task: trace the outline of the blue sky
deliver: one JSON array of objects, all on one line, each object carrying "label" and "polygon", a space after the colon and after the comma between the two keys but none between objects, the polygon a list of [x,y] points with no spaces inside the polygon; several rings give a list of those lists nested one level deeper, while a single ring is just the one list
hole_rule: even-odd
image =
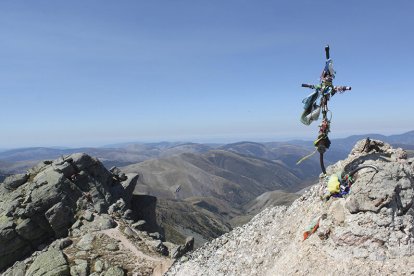
[{"label": "blue sky", "polygon": [[0,120],[1,125],[0,148],[31,146],[96,146],[115,142],[177,140],[198,141],[283,140],[293,138],[313,138],[317,133],[317,123],[305,127],[299,120],[302,109],[301,100],[312,91],[300,87],[301,83],[317,83],[324,61],[324,46],[329,42],[337,76],[335,85],[352,85],[353,91],[333,97],[329,104],[333,114],[331,137],[342,137],[353,134],[372,133],[392,134],[413,130],[414,104],[413,74],[414,56],[413,15],[414,1],[264,1],[189,0],[149,1],[6,1],[0,1],[0,92],[1,97]]}]

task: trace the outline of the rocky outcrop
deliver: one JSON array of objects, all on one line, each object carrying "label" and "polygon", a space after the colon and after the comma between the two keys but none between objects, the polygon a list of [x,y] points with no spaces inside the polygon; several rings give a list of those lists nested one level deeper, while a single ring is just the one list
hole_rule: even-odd
[{"label": "rocky outcrop", "polygon": [[59,159],[52,162],[47,161],[38,165],[25,174],[15,175],[7,177],[0,189],[0,196],[3,200],[0,209],[0,270],[20,258],[35,250],[40,245],[56,238],[68,236],[68,230],[75,221],[77,212],[83,208],[89,207],[99,213],[105,212],[113,201],[122,196],[122,192],[114,193],[114,190],[120,191],[125,190],[123,183],[118,180],[97,160],[85,154],[75,154],[68,157]]},{"label": "rocky outcrop", "polygon": [[[388,144],[374,140],[368,150],[364,147],[365,141],[358,142],[346,160],[338,162],[327,169],[328,175],[341,172],[348,173],[361,165],[373,165],[379,169],[365,168],[354,175],[354,182],[348,195],[342,198],[331,197],[326,201],[322,199],[327,179],[321,177],[320,183],[315,185],[288,208],[284,207],[269,208],[259,214],[249,223],[206,244],[199,249],[182,257],[169,271],[166,275],[392,275],[414,274],[414,172],[413,159],[409,159],[403,150],[391,148]],[[317,221],[315,231],[304,241],[304,232]]]},{"label": "rocky outcrop", "polygon": [[68,262],[65,256],[61,251],[54,249],[50,249],[36,257],[34,261],[25,274],[28,276],[36,276],[45,275],[49,276],[56,275],[70,275],[70,271]]},{"label": "rocky outcrop", "polygon": [[125,174],[113,167],[110,172],[96,159],[84,154],[74,154],[54,161],[42,162],[24,174],[7,177],[0,187],[0,271],[5,275],[124,275],[128,274],[151,275],[156,268],[162,264],[162,272],[171,264],[168,248],[163,244],[161,234],[146,232],[156,227],[155,205],[156,199],[144,200],[138,195],[134,197],[133,193],[138,178],[138,174]]},{"label": "rocky outcrop", "polygon": [[133,197],[131,209],[134,211],[134,220],[141,220],[146,221],[144,225],[141,221],[140,229],[146,231],[151,232],[155,232],[160,231],[156,218],[156,210],[157,198],[151,195],[135,194]]}]

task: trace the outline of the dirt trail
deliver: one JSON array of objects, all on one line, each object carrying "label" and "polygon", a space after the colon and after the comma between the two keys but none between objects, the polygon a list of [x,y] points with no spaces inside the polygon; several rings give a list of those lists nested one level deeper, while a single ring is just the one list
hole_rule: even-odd
[{"label": "dirt trail", "polygon": [[154,257],[146,254],[139,250],[128,238],[123,235],[118,227],[114,228],[100,231],[102,233],[120,242],[120,246],[129,251],[137,257],[136,262],[137,266],[141,265],[140,264],[139,260],[144,259],[154,263],[153,276],[162,276],[168,269],[174,261],[168,258],[158,257]]}]

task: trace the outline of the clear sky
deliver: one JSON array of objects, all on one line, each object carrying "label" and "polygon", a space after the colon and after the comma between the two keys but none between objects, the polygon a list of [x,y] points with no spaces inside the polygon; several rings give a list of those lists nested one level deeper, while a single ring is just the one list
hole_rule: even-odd
[{"label": "clear sky", "polygon": [[300,87],[301,83],[317,83],[324,61],[324,46],[329,43],[336,73],[335,85],[352,85],[353,91],[334,96],[329,104],[333,113],[331,137],[342,137],[354,134],[370,133],[395,134],[414,129],[414,1],[357,0],[343,1],[294,0],[290,1],[217,0],[113,1],[106,0],[38,1],[2,0],[0,4],[0,125],[0,148],[35,146],[96,146],[115,142],[177,140],[206,142],[213,141],[265,140],[272,141],[294,138],[311,138],[317,135],[317,123],[305,127],[298,119],[303,110],[301,100],[312,91]]}]

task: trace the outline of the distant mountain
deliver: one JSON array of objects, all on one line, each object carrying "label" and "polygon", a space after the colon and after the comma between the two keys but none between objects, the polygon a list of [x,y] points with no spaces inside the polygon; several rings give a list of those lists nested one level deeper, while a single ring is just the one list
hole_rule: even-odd
[{"label": "distant mountain", "polygon": [[414,146],[414,131],[410,131],[402,134],[394,135],[387,136],[379,134],[373,134],[355,135],[347,137],[348,138],[334,139],[332,141],[332,145],[339,149],[349,152],[357,141],[367,138],[380,140],[391,144],[392,145],[398,144],[403,145],[407,145]]},{"label": "distant mountain", "polygon": [[137,172],[141,175],[137,189],[142,189],[138,192],[144,192],[165,198],[211,197],[218,198],[233,204],[244,204],[259,195],[267,191],[279,189],[290,191],[295,191],[301,189],[302,179],[295,175],[292,170],[281,164],[268,160],[245,156],[222,150],[213,150],[203,154],[195,154],[187,153],[172,157],[149,160],[121,168],[127,172]]},{"label": "distant mountain", "polygon": [[154,158],[169,156],[179,154],[185,152],[191,152],[195,153],[208,151],[211,147],[206,145],[191,143],[180,144],[163,142],[164,143],[138,144],[128,144],[123,148],[74,148],[70,149],[37,147],[16,149],[0,152],[0,161],[6,162],[4,166],[0,162],[0,169],[12,173],[18,173],[23,172],[38,162],[45,160],[52,160],[62,156],[80,152],[95,156],[108,168],[115,166],[124,166],[135,163]]},{"label": "distant mountain", "polygon": [[276,154],[264,144],[254,142],[244,141],[245,142],[241,142],[229,144],[223,146],[218,149],[235,152],[244,155],[271,160],[276,159]]},{"label": "distant mountain", "polygon": [[397,135],[394,135],[388,136],[390,143],[397,143],[410,145],[414,145],[414,130],[412,131]]},{"label": "distant mountain", "polygon": [[[294,161],[298,156],[299,159],[313,150],[313,145],[311,141],[294,140],[286,142],[271,142],[265,143],[245,142],[241,142],[224,145],[216,144],[203,144],[176,142],[144,143],[127,143],[108,145],[104,147],[94,148],[90,147],[82,148],[42,147],[22,148],[10,150],[0,150],[0,161],[15,162],[22,162],[17,167],[24,170],[32,166],[34,162],[29,162],[25,167],[23,162],[32,161],[40,161],[48,159],[54,159],[63,155],[67,155],[78,152],[83,152],[98,157],[108,167],[113,165],[122,166],[135,163],[154,158],[164,157],[187,152],[194,153],[204,153],[211,149],[219,149],[230,151],[249,156],[271,160],[280,160],[293,167]],[[345,158],[356,141],[368,137],[375,139],[380,139],[390,143],[410,150],[414,144],[414,131],[401,134],[386,136],[378,134],[374,134],[356,135],[345,138],[337,139],[333,139],[331,149],[326,153],[325,158],[328,164],[335,162],[340,159]]]},{"label": "distant mountain", "polygon": [[[379,134],[373,134],[355,135],[344,138],[332,139],[331,140],[332,143],[330,148],[325,154],[325,159],[327,165],[332,164],[338,161],[347,157],[350,151],[357,141],[367,138],[379,140],[389,143],[394,147],[400,147],[406,150],[410,150],[414,149],[414,131],[410,131],[402,134],[394,135],[387,136]],[[293,140],[285,143],[285,144],[298,146],[303,149],[313,150],[313,141]],[[282,143],[265,143],[268,147],[276,145],[276,147]]]},{"label": "distant mountain", "polygon": [[[249,220],[253,214],[251,209],[257,211],[261,208],[282,202],[292,202],[297,196],[290,193],[300,190],[307,182],[293,170],[287,167],[282,163],[219,149],[220,150],[211,150],[205,153],[185,153],[168,157],[149,160],[121,168],[125,172],[129,173],[134,172],[140,175],[136,188],[135,193],[153,195],[158,197],[161,204],[162,225],[168,238],[176,242],[182,242],[183,237],[190,235],[195,237],[196,245],[200,245],[206,241],[226,232],[233,227]],[[267,202],[256,198],[269,191],[282,190],[286,192],[279,192],[280,200],[273,198]],[[253,206],[244,207],[249,203]],[[251,203],[254,199],[258,203]]]},{"label": "distant mountain", "polygon": [[160,156],[163,157],[175,155],[178,155],[184,153],[204,153],[213,148],[207,145],[194,143],[183,143],[185,144],[181,144],[169,147],[160,152]]},{"label": "distant mountain", "polygon": [[73,151],[71,149],[67,150],[63,149],[48,148],[42,147],[35,147],[31,148],[22,148],[9,150],[0,152],[0,160],[8,161],[11,162],[31,160],[43,160],[52,158],[52,159],[57,157],[61,155],[69,154]]},{"label": "distant mountain", "polygon": [[[320,174],[319,156],[315,155],[299,165],[296,164],[301,158],[309,154],[314,150],[314,146],[309,146],[304,143],[307,146],[290,144],[285,142],[270,142],[266,143],[240,142],[222,146],[220,149],[226,150],[247,156],[252,156],[258,158],[275,161],[288,167],[299,177],[304,180],[306,179],[313,178],[312,180]],[[335,157],[330,156],[326,158],[328,164],[333,163]]]},{"label": "distant mountain", "polygon": [[136,142],[132,142],[118,143],[105,145],[99,148],[134,148],[132,147],[141,148],[154,148],[159,149],[168,148],[177,145],[185,143],[183,142],[174,142],[160,141],[162,142],[148,143]]}]

